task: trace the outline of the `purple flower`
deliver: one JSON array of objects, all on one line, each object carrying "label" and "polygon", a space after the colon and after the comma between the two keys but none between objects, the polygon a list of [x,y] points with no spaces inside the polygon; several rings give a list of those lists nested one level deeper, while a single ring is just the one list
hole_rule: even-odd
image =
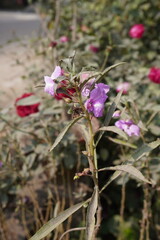
[{"label": "purple flower", "polygon": [[119,128],[125,132],[128,134],[126,135],[133,136],[131,135],[139,136],[140,134],[140,128],[135,124],[134,124],[132,120],[125,120],[127,121],[123,120],[119,120],[115,122],[115,126]]},{"label": "purple flower", "polygon": [[[89,96],[90,92],[90,90],[95,80],[95,78],[90,78],[92,79],[89,79],[87,83],[86,83],[82,89],[82,96],[87,97]],[[80,76],[80,82],[84,82],[86,80],[91,77],[92,72],[83,72]]]},{"label": "purple flower", "polygon": [[54,94],[54,88],[55,82],[53,81],[62,75],[62,70],[60,66],[56,66],[54,71],[51,76],[52,77],[46,76],[44,77],[45,85],[44,91],[53,96],[54,96],[55,92]]},{"label": "purple flower", "polygon": [[93,112],[94,116],[97,117],[101,117],[103,114],[105,100],[109,97],[106,95],[110,89],[110,87],[109,86],[102,83],[98,83],[100,84],[95,84],[95,88],[90,92],[90,95],[89,99],[85,102],[85,107],[88,111],[89,112]]}]

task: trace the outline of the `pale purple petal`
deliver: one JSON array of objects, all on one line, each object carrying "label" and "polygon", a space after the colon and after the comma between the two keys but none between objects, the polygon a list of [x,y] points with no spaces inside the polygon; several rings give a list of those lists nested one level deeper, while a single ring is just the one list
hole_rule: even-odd
[{"label": "pale purple petal", "polygon": [[81,94],[83,95],[81,96],[88,97],[90,95],[90,91],[91,85],[87,84],[83,87]]},{"label": "pale purple petal", "polygon": [[62,75],[62,70],[60,66],[56,66],[54,71],[51,76],[51,79],[54,79],[52,80],[56,79]]},{"label": "pale purple petal", "polygon": [[90,79],[85,85],[82,90],[81,94],[83,95],[81,96],[88,97],[90,94],[90,90],[95,80],[95,77],[94,79]]},{"label": "pale purple petal", "polygon": [[[95,80],[95,78],[92,78],[88,80],[88,81],[84,86],[81,93],[83,95],[81,96],[88,97],[90,95],[90,91],[93,84]],[[91,72],[85,72],[81,74],[80,77],[80,82],[82,82],[82,83],[90,77],[91,77]]]},{"label": "pale purple petal", "polygon": [[102,117],[103,115],[104,107],[104,103],[98,102],[96,102],[93,106],[93,113],[95,117]]},{"label": "pale purple petal", "polygon": [[85,104],[85,108],[89,111],[87,112],[92,112],[94,108],[93,107],[93,99],[89,99],[85,102],[84,106]]},{"label": "pale purple petal", "polygon": [[139,136],[140,134],[140,129],[137,125],[133,124],[130,126],[130,131],[132,135]]},{"label": "pale purple petal", "polygon": [[54,96],[54,84],[55,84],[53,80],[52,81],[51,77],[46,76],[44,77],[45,85],[44,91],[53,96]]},{"label": "pale purple petal", "polygon": [[134,124],[132,120],[125,120],[127,121],[121,120],[119,120],[115,122],[115,126],[116,126],[125,132],[130,136],[135,135],[135,136],[139,136],[140,135],[140,131],[139,127],[135,124]]},{"label": "pale purple petal", "polygon": [[115,118],[121,117],[120,116],[121,114],[120,110],[118,110],[114,112],[112,117]]}]

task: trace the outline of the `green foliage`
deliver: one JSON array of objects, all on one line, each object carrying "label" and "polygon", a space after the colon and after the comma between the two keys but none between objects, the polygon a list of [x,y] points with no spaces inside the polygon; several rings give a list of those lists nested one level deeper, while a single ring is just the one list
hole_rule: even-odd
[{"label": "green foliage", "polygon": [[[28,87],[27,91],[34,91],[35,95],[18,101],[17,105],[28,105],[40,102],[39,112],[24,118],[17,117],[14,109],[2,109],[0,113],[0,132],[1,136],[0,157],[1,166],[0,171],[0,205],[2,210],[0,214],[1,219],[7,218],[10,212],[14,212],[15,216],[22,219],[22,224],[25,230],[23,237],[28,239],[43,225],[42,230],[30,239],[41,239],[48,234],[48,239],[59,239],[65,231],[78,226],[84,228],[85,224],[83,202],[89,196],[93,195],[87,211],[87,240],[92,238],[96,222],[95,215],[97,208],[97,189],[93,190],[90,173],[84,174],[88,165],[86,148],[89,144],[88,129],[82,125],[86,123],[83,117],[68,103],[64,103],[44,94],[42,88],[33,88],[42,85],[43,76],[51,73],[55,65],[61,64],[71,79],[71,85],[80,78],[81,73],[91,71],[95,77],[97,82],[102,81],[112,87],[106,105],[104,117],[100,119],[93,119],[94,135],[96,142],[98,163],[99,169],[104,169],[109,171],[99,172],[100,198],[102,209],[102,220],[98,234],[100,239],[135,240],[139,239],[141,228],[144,232],[143,240],[147,235],[147,228],[143,229],[142,223],[150,223],[150,235],[154,239],[158,239],[160,205],[159,200],[160,168],[159,141],[160,131],[160,99],[159,101],[160,91],[159,85],[152,83],[148,78],[149,69],[154,66],[159,67],[160,37],[159,33],[160,19],[160,5],[158,0],[148,1],[137,0],[133,1],[126,0],[118,1],[100,0],[92,1],[86,0],[73,1],[69,0],[59,1],[49,0],[45,1],[37,0],[35,7],[41,18],[45,32],[39,39],[30,43],[35,52],[35,56],[42,59],[43,64],[38,64],[27,70],[23,78],[27,81],[32,83],[32,88]],[[125,133],[114,126],[115,121],[112,117],[115,110],[120,110],[122,119],[131,119],[141,128],[141,137],[127,137]],[[131,39],[128,34],[130,27],[138,23],[145,24],[145,33],[141,39]],[[125,80],[132,85],[126,96],[120,92],[116,97],[116,86]],[[80,235],[70,233],[70,239],[84,239],[83,231]],[[65,43],[60,42],[60,36],[67,36],[70,40]],[[99,49],[96,53],[90,50],[91,43]],[[83,175],[78,180],[72,181],[77,172]],[[70,215],[74,212],[80,207],[79,213],[71,218]],[[56,41],[58,46],[50,47],[51,41]],[[69,219],[57,228],[54,228],[67,219]],[[140,182],[135,181],[135,177],[139,178]],[[65,79],[60,77],[59,82]],[[113,175],[109,170],[115,171]],[[33,188],[35,181],[37,186]],[[5,224],[1,227],[5,230]],[[54,229],[54,234],[50,232]]]}]

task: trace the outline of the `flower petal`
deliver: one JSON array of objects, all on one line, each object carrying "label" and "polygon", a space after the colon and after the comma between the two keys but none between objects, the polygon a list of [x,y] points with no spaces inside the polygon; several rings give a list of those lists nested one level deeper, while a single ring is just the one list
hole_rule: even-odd
[{"label": "flower petal", "polygon": [[47,76],[45,76],[44,79],[46,85],[45,86],[44,91],[53,96],[54,96],[54,84],[55,84],[52,78]]},{"label": "flower petal", "polygon": [[127,121],[121,120],[119,120],[115,122],[115,126],[121,129],[125,132],[130,136],[135,135],[135,136],[139,136],[140,134],[140,128],[135,124],[134,124],[132,120],[125,120]]},{"label": "flower petal", "polygon": [[52,80],[56,79],[62,75],[62,70],[60,66],[56,66],[54,71],[51,76],[51,79],[54,79]]},{"label": "flower petal", "polygon": [[95,102],[97,103],[93,104],[93,113],[95,117],[102,117],[104,109],[104,103],[99,102]]}]

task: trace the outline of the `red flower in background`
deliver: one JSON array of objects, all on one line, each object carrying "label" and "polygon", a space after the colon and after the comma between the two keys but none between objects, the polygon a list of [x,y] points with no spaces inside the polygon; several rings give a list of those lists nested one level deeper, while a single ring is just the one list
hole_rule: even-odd
[{"label": "red flower in background", "polygon": [[155,67],[151,68],[149,73],[148,76],[151,81],[157,84],[160,84],[160,68],[153,68]]},{"label": "red flower in background", "polygon": [[99,47],[96,46],[91,44],[89,47],[89,50],[93,52],[94,53],[100,52],[99,51]]},{"label": "red flower in background", "polygon": [[17,105],[17,102],[22,99],[28,97],[35,94],[32,93],[24,93],[22,96],[16,99],[15,103],[17,115],[21,117],[25,117],[31,114],[39,112],[38,106],[39,108],[40,103],[38,103],[31,105],[24,105],[26,106],[22,105],[24,106],[20,105]]},{"label": "red flower in background", "polygon": [[129,32],[130,37],[133,38],[138,38],[138,39],[142,38],[143,34],[144,34],[145,28],[143,24],[134,24],[136,25],[132,26]]},{"label": "red flower in background", "polygon": [[53,48],[57,46],[57,42],[55,41],[51,41],[49,45],[49,47]]}]

